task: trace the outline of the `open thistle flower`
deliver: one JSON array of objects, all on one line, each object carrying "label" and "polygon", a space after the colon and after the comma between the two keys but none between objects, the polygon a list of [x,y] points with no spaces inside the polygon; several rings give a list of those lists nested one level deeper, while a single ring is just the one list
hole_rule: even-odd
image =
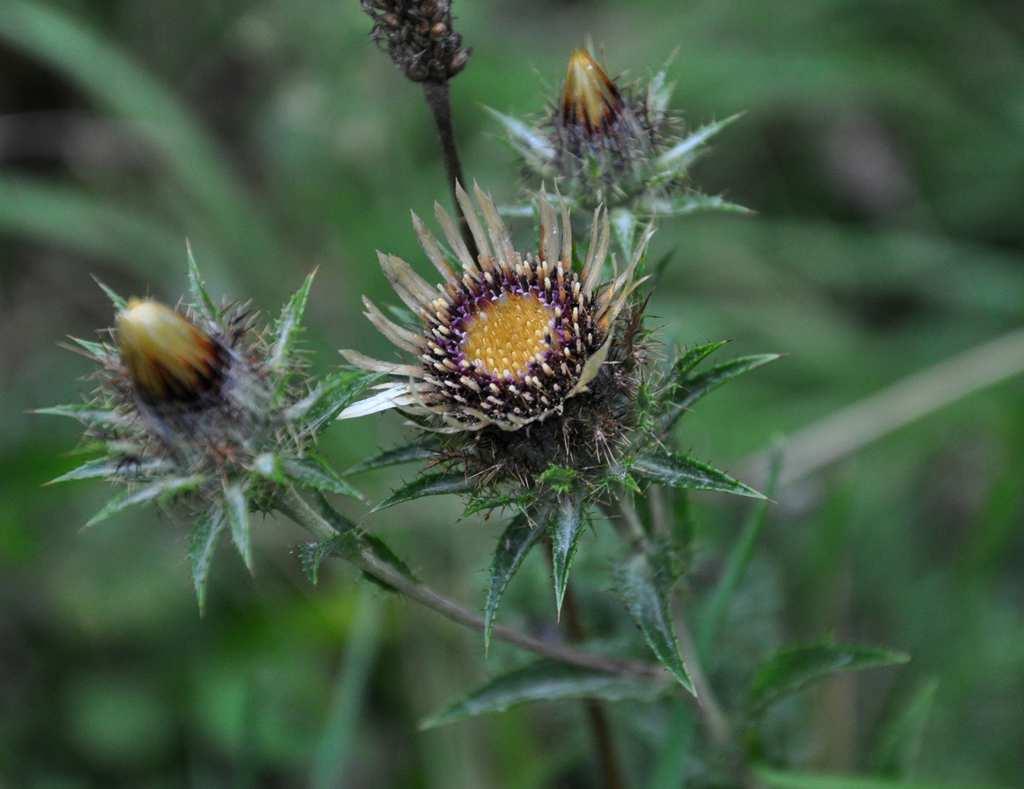
[{"label": "open thistle flower", "polygon": [[[679,215],[706,209],[741,211],[746,210],[716,197],[701,194],[690,185],[686,176],[690,167],[705,150],[708,140],[739,116],[734,116],[683,135],[681,119],[667,109],[672,89],[664,67],[648,83],[621,83],[611,78],[589,51],[579,48],[571,53],[561,93],[536,125],[490,110],[505,128],[511,144],[522,157],[525,172],[535,177],[556,179],[562,194],[574,204],[590,209],[604,203],[612,212],[613,225],[632,228],[637,224],[632,215]],[[623,248],[630,248],[631,237],[624,240]]]},{"label": "open thistle flower", "polygon": [[434,290],[400,257],[379,253],[380,264],[399,297],[420,321],[417,329],[395,324],[370,300],[364,299],[368,319],[397,347],[417,357],[413,365],[376,360],[351,350],[341,351],[348,361],[364,369],[400,377],[399,381],[383,385],[378,394],[343,411],[342,419],[396,407],[437,421],[428,428],[445,434],[494,428],[511,432],[561,414],[569,400],[587,392],[609,354],[617,319],[640,281],[634,278],[646,240],[623,271],[607,283],[601,281],[611,235],[606,215],[596,214],[587,257],[578,271],[573,266],[573,241],[568,211],[563,207],[560,218],[546,199],[539,200],[540,244],[537,253],[517,251],[489,195],[475,187],[475,203],[460,186],[456,193],[480,254],[473,260],[451,219],[438,204],[436,213],[450,247],[456,254],[458,271],[450,264],[437,241],[415,214],[412,219],[424,251],[444,279]]},{"label": "open thistle flower", "polygon": [[93,525],[131,506],[152,501],[168,504],[195,523],[190,549],[195,585],[202,606],[209,563],[219,535],[227,527],[247,566],[252,569],[249,512],[270,512],[285,488],[296,487],[353,495],[359,495],[315,455],[316,437],[359,392],[367,376],[355,371],[342,371],[317,385],[310,381],[294,349],[312,280],[312,274],[286,305],[278,322],[266,331],[255,331],[256,318],[245,305],[216,306],[208,295],[193,263],[190,272],[193,302],[178,310],[151,299],[124,300],[109,291],[116,309],[115,328],[106,332],[113,342],[72,339],[77,349],[97,364],[96,388],[88,403],[44,409],[40,412],[69,416],[85,424],[87,447],[100,455],[54,481],[100,478],[127,487],[86,524]]}]

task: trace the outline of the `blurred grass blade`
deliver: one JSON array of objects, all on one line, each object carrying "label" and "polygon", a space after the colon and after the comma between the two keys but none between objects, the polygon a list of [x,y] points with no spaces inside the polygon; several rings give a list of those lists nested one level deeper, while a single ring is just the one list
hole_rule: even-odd
[{"label": "blurred grass blade", "polygon": [[969,784],[934,782],[902,781],[864,777],[806,773],[785,771],[764,767],[755,767],[753,773],[759,785],[768,789],[999,789],[992,785],[973,782]]},{"label": "blurred grass blade", "polygon": [[670,721],[661,746],[657,751],[650,779],[646,785],[648,789],[679,789],[685,785],[685,776],[689,756],[693,747],[696,728],[692,708],[675,699]]},{"label": "blurred grass blade", "polygon": [[538,524],[533,524],[524,513],[514,518],[499,539],[490,568],[488,592],[484,612],[484,653],[488,653],[493,628],[498,610],[506,589],[528,553],[544,534],[546,530]]},{"label": "blurred grass blade", "polygon": [[381,621],[380,601],[366,589],[359,594],[356,615],[347,639],[347,644],[325,722],[313,755],[310,785],[312,789],[332,789],[345,784],[346,767],[359,733],[358,723],[371,670],[378,647]]},{"label": "blurred grass blade", "polygon": [[706,660],[710,660],[711,648],[720,626],[725,619],[734,596],[739,587],[753,554],[756,543],[764,524],[768,502],[775,494],[782,461],[782,450],[777,450],[773,460],[765,498],[755,503],[739,536],[728,555],[722,575],[703,611],[698,632],[699,653]]},{"label": "blurred grass blade", "polygon": [[[177,282],[180,260],[181,238],[157,219],[141,215],[135,207],[117,203],[79,190],[28,177],[2,175],[0,179],[0,232],[30,237],[49,243],[56,243],[101,257],[107,261],[119,263],[127,270],[136,271],[135,264],[141,259],[153,264],[147,269],[168,285]],[[122,300],[101,284],[119,310],[124,305]],[[0,27],[4,16],[0,13]]]},{"label": "blurred grass blade", "polygon": [[893,778],[905,778],[911,776],[923,742],[925,729],[931,714],[938,686],[938,679],[932,678],[915,688],[913,693],[896,709],[896,713],[880,727],[878,739],[870,758],[872,771],[880,775]]},{"label": "blurred grass blade", "polygon": [[695,693],[692,682],[680,656],[673,625],[669,595],[670,580],[667,572],[659,572],[644,553],[637,553],[620,566],[616,574],[617,586],[629,612],[651,650],[659,660],[688,692]]},{"label": "blurred grass blade", "polygon": [[[7,0],[0,18],[0,37],[15,48],[40,59],[50,66],[59,70],[98,102],[117,115],[139,124],[140,133],[157,148],[173,173],[203,212],[212,219],[221,239],[231,239],[237,260],[283,260],[276,242],[267,230],[267,223],[254,209],[226,165],[227,160],[180,102],[139,64],[96,31],[72,16],[47,5],[26,0]],[[176,243],[168,250],[181,249]]]},{"label": "blurred grass blade", "polygon": [[909,656],[903,653],[881,648],[823,642],[818,644],[786,648],[778,652],[762,664],[755,675],[749,692],[748,705],[752,713],[759,713],[775,702],[837,673],[902,664],[909,661]]},{"label": "blurred grass blade", "polygon": [[514,706],[537,701],[553,701],[584,698],[611,701],[634,700],[651,701],[666,689],[663,683],[572,666],[552,661],[542,660],[499,676],[443,710],[420,723],[420,729],[431,729],[486,714],[502,712]]}]

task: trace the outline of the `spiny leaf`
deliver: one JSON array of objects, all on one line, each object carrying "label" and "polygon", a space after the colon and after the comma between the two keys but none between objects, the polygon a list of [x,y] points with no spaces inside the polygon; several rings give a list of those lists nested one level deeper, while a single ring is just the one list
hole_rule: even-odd
[{"label": "spiny leaf", "polygon": [[349,475],[411,462],[430,460],[435,458],[439,443],[436,437],[427,438],[405,446],[385,451],[360,462],[347,469],[345,473]]},{"label": "spiny leaf", "polygon": [[917,760],[938,687],[938,682],[934,677],[919,685],[902,703],[888,721],[882,726],[870,760],[873,772],[892,778],[902,778],[911,775]]},{"label": "spiny leaf", "polygon": [[529,125],[513,117],[504,114],[489,107],[484,108],[503,125],[509,136],[509,140],[512,145],[527,161],[530,166],[537,170],[542,170],[544,166],[553,160],[555,156],[555,150],[547,138]]},{"label": "spiny leaf", "polygon": [[696,345],[686,350],[674,363],[670,374],[669,379],[673,388],[684,385],[689,375],[703,360],[728,343],[728,339]]},{"label": "spiny leaf", "polygon": [[657,160],[656,165],[661,170],[677,173],[684,169],[691,161],[698,149],[730,124],[742,117],[742,113],[738,113],[721,120],[704,125],[688,135],[671,148],[663,153]]},{"label": "spiny leaf", "polygon": [[679,217],[701,212],[715,212],[745,215],[753,215],[754,211],[742,205],[728,201],[720,196],[694,192],[667,198],[652,198],[645,201],[644,206],[651,214],[665,216]]},{"label": "spiny leaf", "polygon": [[636,700],[651,701],[664,690],[664,686],[657,682],[571,666],[553,661],[541,660],[499,676],[443,710],[419,723],[421,730],[434,728],[490,713],[502,712],[512,707],[530,702],[585,698],[609,701]]},{"label": "spiny leaf", "polygon": [[107,296],[110,299],[117,311],[123,311],[127,306],[127,301],[93,274],[93,280]]},{"label": "spiny leaf", "polygon": [[102,362],[109,359],[115,355],[116,351],[110,346],[105,343],[90,341],[75,337],[69,337],[68,339],[77,346],[82,349],[95,360]]},{"label": "spiny leaf", "polygon": [[[352,529],[326,540],[307,543],[299,547],[298,554],[303,571],[314,586],[318,583],[319,569],[324,559],[332,556],[344,559],[359,565],[361,557],[368,553],[378,560],[386,564],[412,581],[416,581],[416,577],[406,563],[399,558],[384,541],[374,535]],[[391,591],[391,587],[371,574],[363,572],[367,579]]]},{"label": "spiny leaf", "polygon": [[373,508],[374,513],[401,503],[427,496],[464,493],[472,490],[472,485],[469,479],[462,473],[438,472],[424,475],[401,487]]},{"label": "spiny leaf", "polygon": [[286,420],[294,423],[301,422],[303,429],[315,435],[332,422],[341,411],[381,378],[380,374],[366,372],[355,370],[343,369],[328,375],[306,397],[290,406],[285,412]]},{"label": "spiny leaf", "polygon": [[102,425],[116,427],[123,427],[132,423],[129,418],[113,410],[99,408],[89,404],[67,404],[35,409],[32,413],[43,415],[54,415],[72,418],[86,425]]},{"label": "spiny leaf", "polygon": [[313,280],[316,274],[315,268],[306,278],[300,288],[296,291],[285,305],[275,328],[276,337],[270,356],[270,368],[278,373],[285,372],[296,334],[301,325]]},{"label": "spiny leaf", "polygon": [[536,494],[531,491],[522,491],[498,495],[471,496],[463,511],[463,516],[467,517],[479,513],[505,507],[514,508],[518,511],[524,511],[536,498]]},{"label": "spiny leaf", "polygon": [[579,474],[573,468],[556,465],[549,465],[545,471],[538,476],[537,480],[544,485],[548,486],[558,493],[569,493]]},{"label": "spiny leaf", "polygon": [[717,491],[756,498],[765,498],[762,494],[752,488],[711,466],[691,458],[670,453],[666,453],[659,455],[644,456],[635,460],[631,468],[633,472],[652,481],[674,487],[701,490]]},{"label": "spiny leaf", "polygon": [[620,566],[616,574],[618,589],[624,600],[628,611],[642,634],[646,643],[658,659],[688,692],[695,693],[693,686],[679,653],[672,618],[669,596],[670,580],[665,573],[658,572],[646,555],[638,552]]},{"label": "spiny leaf", "polygon": [[751,711],[756,714],[780,699],[797,692],[814,683],[837,673],[905,663],[911,658],[904,653],[873,647],[823,642],[816,644],[788,648],[780,651],[763,663],[755,675],[749,691],[748,704]]},{"label": "spiny leaf", "polygon": [[85,528],[91,527],[105,520],[129,507],[149,502],[158,499],[165,500],[177,494],[194,489],[201,485],[205,479],[201,474],[192,476],[163,479],[120,494],[112,499],[95,515],[85,524]]},{"label": "spiny leaf", "polygon": [[219,320],[221,314],[207,290],[198,268],[190,241],[186,239],[186,248],[188,263],[188,280],[191,297],[193,302],[207,320],[214,321]]},{"label": "spiny leaf", "polygon": [[246,497],[242,486],[237,483],[229,483],[225,481],[223,488],[226,519],[230,528],[232,539],[250,574],[254,573],[251,541],[251,525]]},{"label": "spiny leaf", "polygon": [[671,407],[662,420],[663,430],[668,430],[684,412],[709,393],[731,379],[780,358],[780,354],[760,354],[740,357],[718,365],[704,372],[678,382],[679,397],[674,397]]},{"label": "spiny leaf", "polygon": [[524,513],[512,520],[499,539],[491,565],[489,575],[489,587],[484,612],[484,652],[488,653],[493,628],[497,612],[506,589],[528,553],[544,534],[545,530],[538,525],[534,525]]},{"label": "spiny leaf", "polygon": [[633,254],[633,246],[637,223],[636,215],[627,208],[617,208],[611,212],[610,219],[611,226],[624,259],[629,260]]},{"label": "spiny leaf", "polygon": [[151,460],[140,462],[133,462],[124,458],[112,458],[104,457],[89,461],[44,484],[49,485],[77,480],[101,478],[128,477],[139,477],[168,468],[168,463],[164,460]]},{"label": "spiny leaf", "polygon": [[557,505],[554,509],[551,525],[552,571],[556,608],[556,617],[560,619],[560,614],[569,578],[569,573],[579,545],[579,539],[583,531],[582,497],[577,494],[564,494],[559,496]]},{"label": "spiny leaf", "polygon": [[292,457],[282,457],[281,462],[282,468],[285,474],[294,481],[305,487],[327,492],[354,497],[361,500],[363,495],[343,479],[327,464],[316,455],[308,455],[302,458]]},{"label": "spiny leaf", "polygon": [[299,546],[298,553],[301,568],[312,585],[318,585],[320,567],[324,559],[332,555],[336,555],[336,550],[335,542],[338,538],[305,543]]},{"label": "spiny leaf", "polygon": [[216,505],[201,517],[191,531],[188,552],[194,586],[201,615],[205,614],[206,590],[209,572],[219,536],[225,525],[224,516],[220,506]]}]

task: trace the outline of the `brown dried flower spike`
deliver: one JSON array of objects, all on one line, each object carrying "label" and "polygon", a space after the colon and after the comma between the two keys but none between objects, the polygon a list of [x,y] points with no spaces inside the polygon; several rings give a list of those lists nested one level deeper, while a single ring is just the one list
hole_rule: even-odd
[{"label": "brown dried flower spike", "polygon": [[571,226],[567,209],[562,208],[560,221],[553,207],[542,197],[539,202],[540,246],[537,254],[517,252],[490,196],[475,187],[475,203],[459,185],[456,194],[480,254],[474,261],[449,215],[437,203],[434,210],[462,270],[456,273],[434,237],[414,214],[413,221],[422,247],[445,281],[434,289],[402,259],[379,252],[380,263],[393,288],[422,324],[418,330],[394,323],[366,298],[366,317],[396,346],[417,357],[414,365],[375,360],[351,350],[341,351],[351,363],[364,369],[396,375],[403,380],[379,386],[379,394],[348,407],[339,418],[356,417],[397,407],[414,414],[441,417],[437,431],[453,433],[494,426],[509,432],[562,411],[566,400],[586,391],[608,355],[616,319],[639,282],[632,278],[646,246],[646,235],[628,266],[611,281],[600,284],[610,236],[607,214],[600,209],[595,216],[586,260],[579,272],[573,269]]}]

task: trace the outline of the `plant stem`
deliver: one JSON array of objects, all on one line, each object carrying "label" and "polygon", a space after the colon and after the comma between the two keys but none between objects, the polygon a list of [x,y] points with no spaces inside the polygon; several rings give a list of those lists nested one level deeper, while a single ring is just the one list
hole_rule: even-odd
[{"label": "plant stem", "polygon": [[[606,789],[624,789],[625,785],[619,763],[616,746],[604,708],[600,701],[586,698],[583,702],[585,708]],[[562,605],[570,641],[576,644],[585,641],[586,635],[572,587],[567,585]],[[549,540],[547,545],[549,562],[553,567],[552,546]]]},{"label": "plant stem", "polygon": [[462,237],[474,259],[479,255],[477,248],[456,195],[456,183],[466,186],[455,137],[451,109],[450,87],[448,82],[424,81],[422,85],[426,101],[434,119],[438,134],[453,203],[459,216]]},{"label": "plant stem", "polygon": [[[917,372],[796,432],[785,442],[783,466],[779,481],[780,488],[800,480],[858,451],[873,442],[929,414],[973,393],[1024,373],[1024,329],[1017,330],[970,349],[922,371]],[[772,450],[754,453],[739,464],[741,476],[760,486],[767,477]]]},{"label": "plant stem", "polygon": [[[398,593],[432,610],[451,621],[482,632],[485,624],[479,615],[428,587],[410,578],[365,549],[360,549],[358,555],[348,558],[363,571],[390,587]],[[572,665],[613,674],[626,674],[653,679],[665,678],[664,670],[653,664],[610,658],[581,651],[564,645],[549,643],[504,626],[497,625],[492,629],[494,637],[547,658]],[[342,534],[290,486],[282,490],[282,500],[278,502],[278,510],[309,531],[319,540],[329,540]]]}]

